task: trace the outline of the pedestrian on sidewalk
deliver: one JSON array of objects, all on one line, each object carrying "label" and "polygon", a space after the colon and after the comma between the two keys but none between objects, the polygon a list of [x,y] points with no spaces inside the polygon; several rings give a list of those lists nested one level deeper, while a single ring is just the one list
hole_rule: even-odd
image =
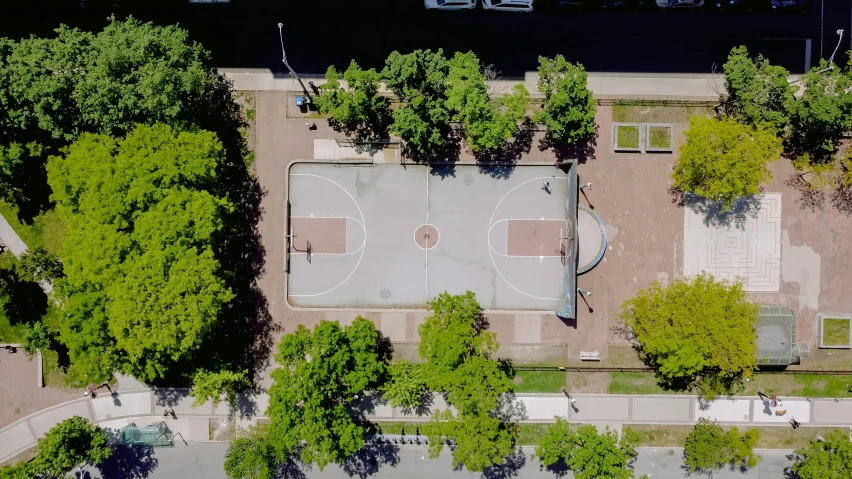
[{"label": "pedestrian on sidewalk", "polygon": [[551,194],[550,185],[551,184],[547,181],[546,180],[543,184],[542,188],[546,193]]},{"label": "pedestrian on sidewalk", "polygon": [[797,429],[800,425],[800,423],[793,417],[791,417],[790,422],[793,429]]}]

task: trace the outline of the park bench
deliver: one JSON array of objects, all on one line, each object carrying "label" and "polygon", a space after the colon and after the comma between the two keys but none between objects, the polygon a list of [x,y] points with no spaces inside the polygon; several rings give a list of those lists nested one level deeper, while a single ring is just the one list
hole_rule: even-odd
[{"label": "park bench", "polygon": [[580,357],[582,361],[601,361],[600,354],[597,350],[592,352],[581,352],[581,356]]}]

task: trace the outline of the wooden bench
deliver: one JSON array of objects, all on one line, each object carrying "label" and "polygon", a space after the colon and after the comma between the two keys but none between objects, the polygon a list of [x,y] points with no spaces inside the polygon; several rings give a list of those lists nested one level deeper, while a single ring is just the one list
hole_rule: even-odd
[{"label": "wooden bench", "polygon": [[600,354],[597,350],[592,352],[581,352],[580,360],[584,361],[601,361]]}]

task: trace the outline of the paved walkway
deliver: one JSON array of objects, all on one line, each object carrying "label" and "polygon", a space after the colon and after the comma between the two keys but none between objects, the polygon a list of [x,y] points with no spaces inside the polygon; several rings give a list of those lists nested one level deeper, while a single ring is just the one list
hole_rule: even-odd
[{"label": "paved walkway", "polygon": [[[601,73],[589,72],[588,77],[588,87],[598,99],[672,99],[710,101],[717,100],[725,87],[722,75],[706,74],[654,74],[632,73]],[[288,77],[276,77],[267,69],[246,69],[222,68],[218,70],[234,81],[234,88],[238,90],[263,91],[303,91],[298,82]],[[523,81],[505,80],[490,82],[491,90],[496,93],[509,92],[515,84],[523,83],[533,96],[542,96],[537,92],[538,72],[527,72]],[[317,86],[325,83],[325,79],[310,78]],[[382,92],[390,92],[383,88]],[[307,84],[307,78],[302,80]]]},{"label": "paved walkway", "polygon": [[26,244],[21,239],[6,219],[0,214],[0,241],[2,241],[17,258],[28,251]]},{"label": "paved walkway", "polygon": [[[765,407],[762,402],[752,397],[737,397],[704,403],[695,396],[683,395],[650,396],[634,395],[575,395],[576,404],[572,407],[567,397],[560,394],[519,394],[502,409],[505,416],[523,423],[552,423],[555,417],[562,417],[576,423],[609,424],[667,424],[692,425],[703,417],[726,424],[745,426],[788,426],[787,421],[794,416],[803,426],[852,427],[852,400],[785,398],[777,409]],[[23,418],[0,431],[0,463],[31,447],[56,423],[76,415],[109,428],[118,429],[132,422],[140,426],[165,421],[170,429],[186,441],[210,441],[210,419],[236,418],[237,425],[244,425],[265,417],[269,399],[266,394],[240,395],[235,410],[231,411],[223,401],[217,408],[209,401],[195,408],[188,389],[123,390],[112,396],[103,393],[94,399],[86,398],[70,401]],[[373,421],[427,421],[432,410],[446,408],[447,404],[440,395],[435,395],[432,405],[421,416],[379,403],[369,396],[351,407]],[[775,410],[787,410],[784,416],[774,416]],[[176,417],[165,416],[165,412],[172,409]]]}]

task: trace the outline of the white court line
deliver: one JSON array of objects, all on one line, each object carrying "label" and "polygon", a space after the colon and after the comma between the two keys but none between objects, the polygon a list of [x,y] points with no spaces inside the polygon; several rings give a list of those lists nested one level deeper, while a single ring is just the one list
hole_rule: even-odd
[{"label": "white court line", "polygon": [[335,286],[323,292],[312,294],[302,294],[298,295],[290,294],[291,297],[311,297],[323,295],[336,289],[348,281],[360,265],[364,255],[367,236],[366,223],[363,213],[358,203],[350,193],[338,183],[328,178],[319,175],[309,174],[291,174],[291,176],[305,176],[318,178],[330,182],[345,192],[353,202],[358,210],[362,220],[361,225],[363,229],[364,233],[363,247],[361,249],[361,255],[358,261],[348,276]]},{"label": "white court line", "polygon": [[[319,216],[313,215],[311,216],[291,216],[290,218],[306,219],[339,218],[350,219],[359,224],[364,232],[364,237],[361,245],[355,250],[351,252],[341,253],[318,253],[315,255],[326,256],[346,256],[356,254],[364,248],[366,244],[366,230],[363,224],[355,218],[347,216]],[[307,252],[301,252],[297,251],[295,252],[291,252],[291,256],[295,255],[297,256],[302,254],[307,255]],[[346,234],[348,234],[348,223],[347,228]]]},{"label": "white court line", "polygon": [[[513,258],[537,258],[552,257],[550,256],[538,256],[516,255],[508,255],[508,226],[506,232],[506,237],[507,253],[504,254],[494,249],[490,243],[490,234],[492,229],[501,222],[524,220],[531,221],[566,221],[563,219],[558,219],[542,218],[538,219],[534,218],[505,218],[497,221],[489,228],[489,249],[499,256]],[[559,255],[555,255],[554,257],[559,257]],[[561,237],[560,242],[561,244]]]},{"label": "white court line", "polygon": [[495,252],[490,242],[490,233],[494,224],[494,216],[502,203],[513,191],[527,183],[554,177],[550,176],[551,177],[540,177],[531,179],[518,184],[503,196],[496,206],[492,214],[489,222],[489,226],[487,234],[487,242],[489,249],[489,254],[495,269],[500,276],[508,285],[519,293],[534,299],[543,300],[548,300],[561,301],[565,299],[564,297],[560,298],[546,298],[535,296],[520,290],[507,280],[502,273],[494,260],[493,253]]},{"label": "white court line", "polygon": [[[429,278],[428,269],[428,249],[424,248],[423,247],[425,255],[425,279],[424,283],[425,287],[424,296],[425,303],[423,304],[428,304],[429,299],[428,276]],[[430,173],[428,169],[424,168],[425,175],[426,179],[426,197],[425,208],[426,224],[429,224],[429,181]],[[439,233],[439,241],[440,239],[440,231]],[[415,239],[415,245],[416,243],[416,237]],[[416,235],[416,229],[415,232]]]}]

